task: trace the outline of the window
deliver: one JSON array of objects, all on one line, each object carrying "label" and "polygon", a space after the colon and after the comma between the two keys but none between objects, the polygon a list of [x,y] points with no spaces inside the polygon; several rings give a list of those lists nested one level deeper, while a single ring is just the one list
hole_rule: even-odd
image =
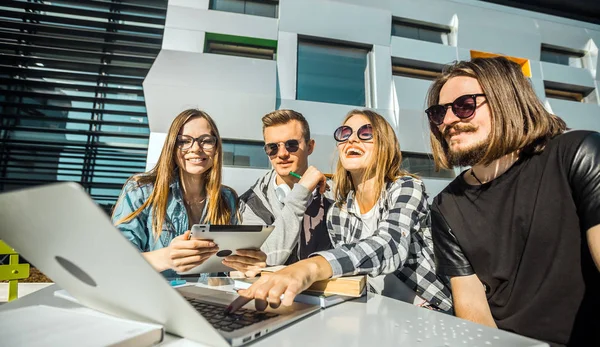
[{"label": "window", "polygon": [[270,169],[270,161],[264,151],[264,143],[260,142],[249,142],[223,139],[223,165],[227,166],[244,167]]},{"label": "window", "polygon": [[407,152],[402,152],[402,161],[401,168],[406,170],[411,173],[422,177],[431,178],[454,178],[455,174],[454,170],[442,169],[437,173],[435,170],[434,162],[430,155]]},{"label": "window", "polygon": [[428,80],[434,80],[441,75],[441,69],[429,68],[422,67],[412,66],[401,64],[392,64],[392,73],[394,76],[398,76],[414,78]]},{"label": "window", "polygon": [[277,46],[277,42],[273,40],[236,36],[222,34],[206,33],[205,53],[209,53],[261,59],[274,60]]},{"label": "window", "polygon": [[104,1],[83,2],[71,1],[21,1],[3,2],[3,28],[0,32],[0,57],[3,68],[0,74],[0,191],[8,191],[56,181],[74,181],[80,183],[103,209],[110,211],[126,179],[133,174],[145,170],[149,132],[142,82],[160,50],[168,3],[151,0],[118,2]]},{"label": "window", "polygon": [[449,44],[449,35],[451,31],[450,29],[439,26],[424,24],[402,20],[393,20],[392,25],[392,36],[396,36],[442,44],[447,45]]},{"label": "window", "polygon": [[572,85],[548,81],[544,81],[545,94],[547,98],[558,99],[570,101],[583,102],[596,102],[589,99],[594,98],[594,88]]},{"label": "window", "polygon": [[550,98],[581,102],[583,101],[584,97],[582,93],[566,91],[562,90],[552,89],[547,88],[545,89],[546,97]]},{"label": "window", "polygon": [[583,59],[584,54],[579,52],[570,51],[551,47],[542,45],[541,52],[540,61],[563,65],[581,68],[583,67]]},{"label": "window", "polygon": [[366,86],[368,79],[367,57],[369,52],[367,49],[305,40],[300,40],[298,46],[297,73],[297,99],[302,100],[359,106],[366,106]]},{"label": "window", "polygon": [[278,18],[278,1],[268,0],[211,0],[210,3],[209,8],[213,10],[245,14],[252,15],[275,18]]}]

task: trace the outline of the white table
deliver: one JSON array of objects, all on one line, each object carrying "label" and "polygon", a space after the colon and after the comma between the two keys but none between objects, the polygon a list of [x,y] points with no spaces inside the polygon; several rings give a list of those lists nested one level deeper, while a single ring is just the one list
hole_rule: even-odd
[{"label": "white table", "polygon": [[[309,346],[313,347],[320,346],[337,347],[370,346],[374,347],[385,346],[453,346],[486,347],[490,346],[533,347],[549,346],[535,340],[496,329],[489,328],[447,315],[414,306],[379,295],[369,294],[367,302],[347,302],[325,309],[252,343],[252,346],[263,347]],[[65,308],[80,308],[80,305],[54,296],[54,291],[61,289],[56,285],[52,285],[36,292],[0,306],[0,310],[41,304]],[[170,347],[179,346],[201,346],[200,344],[168,334],[161,345]]]}]

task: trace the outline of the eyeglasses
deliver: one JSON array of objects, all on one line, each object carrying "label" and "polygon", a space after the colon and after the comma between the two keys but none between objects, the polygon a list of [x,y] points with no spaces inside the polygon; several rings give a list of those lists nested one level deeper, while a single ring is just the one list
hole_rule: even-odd
[{"label": "eyeglasses", "polygon": [[451,107],[453,112],[458,118],[463,119],[471,117],[474,113],[477,107],[476,98],[481,96],[485,96],[485,94],[470,94],[468,95],[464,95],[457,98],[451,103],[434,105],[428,108],[425,112],[428,116],[430,122],[436,125],[439,125],[443,123],[446,113],[447,108]]},{"label": "eyeglasses", "polygon": [[[344,125],[337,128],[334,133],[334,139],[339,142],[343,142],[348,140],[352,134],[354,130],[349,126]],[[358,128],[356,132],[359,139],[364,141],[367,140],[371,140],[373,137],[373,130],[371,124],[365,124]]]},{"label": "eyeglasses", "polygon": [[299,141],[294,139],[291,139],[284,142],[270,143],[265,144],[264,148],[265,152],[268,156],[274,156],[278,154],[280,144],[284,144],[285,148],[287,152],[292,153],[297,152],[299,149]]},{"label": "eyeglasses", "polygon": [[199,146],[202,150],[210,150],[214,148],[217,142],[217,140],[215,136],[205,134],[195,138],[191,136],[187,135],[177,135],[176,146],[181,150],[186,150],[192,148],[195,142],[197,142]]}]

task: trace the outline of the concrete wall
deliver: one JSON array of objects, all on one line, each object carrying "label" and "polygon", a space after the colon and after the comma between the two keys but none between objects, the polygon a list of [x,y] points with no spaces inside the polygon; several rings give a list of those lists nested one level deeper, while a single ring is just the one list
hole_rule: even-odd
[{"label": "concrete wall", "polygon": [[[403,151],[429,153],[428,128],[423,112],[429,81],[391,75],[392,61],[409,61],[429,66],[440,66],[458,59],[469,59],[471,49],[529,59],[532,67],[532,84],[549,109],[566,120],[571,128],[600,130],[600,107],[598,103],[598,45],[600,41],[600,26],[473,0],[280,0],[278,19],[208,10],[208,0],[169,0],[163,48],[144,83],[151,133],[148,164],[155,162],[170,122],[183,108],[194,107],[204,109],[215,118],[222,136],[227,139],[262,140],[260,118],[277,107],[294,109],[303,113],[309,121],[318,147],[309,162],[326,172],[332,172],[336,158],[335,143],[331,135],[348,111],[357,106],[296,100],[298,39],[307,37],[369,47],[369,106],[384,115],[396,130]],[[277,60],[272,61],[203,53],[206,32],[277,40]],[[445,45],[391,36],[392,18],[403,18],[444,27],[451,29],[449,45]],[[585,52],[584,69],[540,62],[541,44]],[[591,91],[585,103],[545,98],[544,82]],[[243,192],[264,170],[231,167],[225,169],[224,182]],[[433,196],[447,185],[448,180],[425,178],[429,194]]]}]

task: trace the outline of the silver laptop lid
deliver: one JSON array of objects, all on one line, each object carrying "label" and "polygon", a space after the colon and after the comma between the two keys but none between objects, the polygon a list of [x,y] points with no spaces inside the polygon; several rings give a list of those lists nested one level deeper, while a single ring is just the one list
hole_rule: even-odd
[{"label": "silver laptop lid", "polygon": [[121,235],[105,214],[77,183],[58,183],[29,189],[0,194],[0,238],[20,253],[31,263],[86,306],[114,315],[163,325],[167,331],[212,346],[229,346],[228,342],[205,320],[143,258],[141,254]]}]

